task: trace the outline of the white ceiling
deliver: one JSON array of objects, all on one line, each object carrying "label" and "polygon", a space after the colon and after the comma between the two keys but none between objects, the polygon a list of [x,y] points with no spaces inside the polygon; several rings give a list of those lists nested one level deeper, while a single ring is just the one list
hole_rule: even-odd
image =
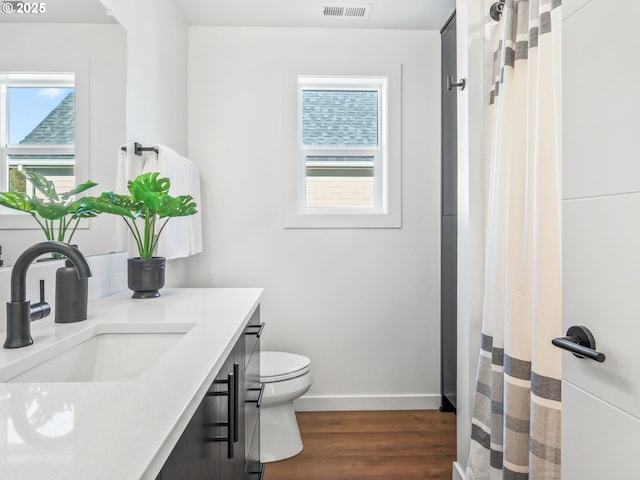
[{"label": "white ceiling", "polygon": [[[188,25],[213,26],[260,26],[350,28],[391,29],[440,29],[455,7],[455,0],[347,0],[343,1],[303,0],[174,0],[184,14]],[[0,22],[85,23],[115,23],[114,18],[107,14],[106,9],[99,0],[51,0],[44,3],[47,11],[43,14],[0,13]],[[365,19],[355,18],[332,18],[323,16],[323,4],[371,5],[369,17]],[[15,6],[16,1],[0,0],[0,4],[9,3]]]},{"label": "white ceiling", "polygon": [[[397,29],[440,29],[455,7],[455,0],[348,0],[342,1],[334,0],[174,0],[183,9],[188,25],[217,26],[264,26],[346,28]],[[326,4],[371,5],[370,15],[368,19],[350,18],[324,18],[322,5]]]}]

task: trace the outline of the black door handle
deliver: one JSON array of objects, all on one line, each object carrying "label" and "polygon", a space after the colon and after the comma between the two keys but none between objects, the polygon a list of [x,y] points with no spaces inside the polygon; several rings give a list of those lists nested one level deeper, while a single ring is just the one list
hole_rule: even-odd
[{"label": "black door handle", "polygon": [[567,331],[567,336],[552,339],[552,344],[565,350],[569,351],[579,358],[588,358],[601,363],[606,359],[605,354],[595,350],[596,346],[595,339],[590,331],[585,326],[572,326]]}]

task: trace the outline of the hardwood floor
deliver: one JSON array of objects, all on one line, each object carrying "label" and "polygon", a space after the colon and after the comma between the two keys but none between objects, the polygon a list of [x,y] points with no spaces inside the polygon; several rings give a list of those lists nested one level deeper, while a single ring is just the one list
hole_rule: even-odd
[{"label": "hardwood floor", "polygon": [[265,471],[265,480],[429,480],[452,479],[452,465],[456,456],[456,420],[454,415],[433,410],[413,411],[302,412],[296,413],[304,445],[304,451],[297,456],[286,460],[267,464]]}]

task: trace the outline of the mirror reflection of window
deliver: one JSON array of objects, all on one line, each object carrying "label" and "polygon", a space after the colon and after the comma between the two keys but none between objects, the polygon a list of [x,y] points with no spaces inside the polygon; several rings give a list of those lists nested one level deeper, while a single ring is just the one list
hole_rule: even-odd
[{"label": "mirror reflection of window", "polygon": [[25,171],[34,171],[45,176],[54,183],[58,191],[68,191],[75,186],[74,166],[75,162],[75,83],[74,73],[0,73],[0,109],[2,119],[0,133],[2,153],[0,177],[0,185],[4,190],[24,192],[35,196],[35,191],[25,178]]}]

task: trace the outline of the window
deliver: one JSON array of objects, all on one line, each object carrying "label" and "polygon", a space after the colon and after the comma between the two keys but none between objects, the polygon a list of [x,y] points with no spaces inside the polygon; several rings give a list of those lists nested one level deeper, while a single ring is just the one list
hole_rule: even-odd
[{"label": "window", "polygon": [[3,190],[18,191],[33,194],[25,180],[24,172],[29,170],[41,173],[54,182],[58,191],[67,191],[75,186],[75,125],[76,121],[75,78],[74,73],[0,73],[0,186]]},{"label": "window", "polygon": [[285,141],[293,143],[296,154],[285,159],[285,183],[284,227],[296,228],[400,227],[400,79],[399,66],[394,67],[367,68],[355,74],[354,68],[344,68],[341,74],[326,73],[323,68],[315,75],[289,74],[286,88],[293,88],[294,107],[295,117],[286,119]]}]

